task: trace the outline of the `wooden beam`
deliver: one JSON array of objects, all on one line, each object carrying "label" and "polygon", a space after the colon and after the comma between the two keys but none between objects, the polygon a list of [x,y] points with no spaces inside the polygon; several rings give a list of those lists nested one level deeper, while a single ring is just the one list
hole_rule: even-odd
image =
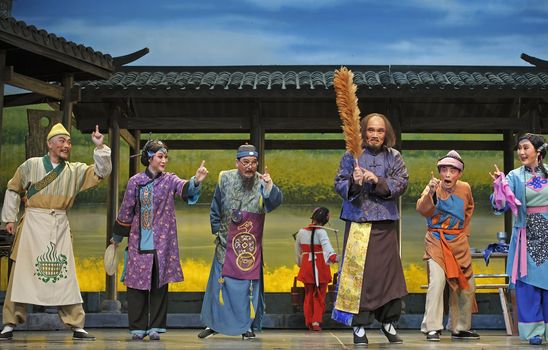
[{"label": "wooden beam", "polygon": [[423,132],[426,130],[443,130],[446,132],[457,131],[470,131],[487,130],[491,131],[500,130],[521,130],[525,129],[529,130],[533,127],[531,118],[515,119],[517,118],[463,118],[441,119],[421,117],[407,117],[402,119],[402,128],[403,132]]},{"label": "wooden beam", "polygon": [[49,102],[49,98],[44,96],[37,93],[21,93],[23,94],[4,95],[4,107],[13,107],[30,105]]},{"label": "wooden beam", "polygon": [[261,103],[257,101],[254,105],[254,109],[253,114],[251,117],[250,143],[255,146],[259,154],[259,159],[258,170],[261,174],[264,172],[265,160],[264,154],[265,146],[265,131],[262,125],[261,110]]},{"label": "wooden beam", "polygon": [[62,99],[60,105],[60,109],[63,114],[63,124],[67,129],[70,134],[72,127],[73,101],[71,103],[71,91],[74,85],[74,75],[69,73],[64,74],[62,83],[63,87],[62,91],[63,93]]},{"label": "wooden beam", "polygon": [[50,84],[40,80],[17,73],[13,69],[13,65],[5,67],[4,75],[5,83],[11,85],[34,92],[38,93],[45,96],[52,97],[59,100],[63,99],[64,92],[64,88],[62,86]]},{"label": "wooden beam", "polygon": [[140,130],[133,130],[132,135],[134,140],[134,144],[130,144],[129,150],[130,154],[129,165],[129,177],[130,177],[136,174],[139,170],[140,161],[140,157],[138,156],[133,156],[140,152],[140,147],[139,143],[141,134]]},{"label": "wooden beam", "polygon": [[[503,141],[441,141],[416,140],[404,140],[402,143],[402,149],[407,150],[445,150],[449,149],[468,150],[483,150],[502,151],[504,145]],[[345,150],[345,140],[270,140],[266,139],[263,147],[267,150],[293,150],[297,149],[310,150],[320,149]],[[189,150],[199,149],[208,150],[229,150],[236,149],[245,140],[165,140],[170,149]],[[147,140],[140,140],[140,146],[143,147]]]},{"label": "wooden beam", "polygon": [[405,150],[448,150],[452,149],[465,150],[483,150],[500,151],[504,149],[504,145],[503,141],[473,141],[469,140],[463,141],[423,140],[404,140],[401,147]]},{"label": "wooden beam", "polygon": [[[514,168],[514,139],[512,131],[505,131],[503,134],[503,172],[507,174]],[[512,212],[508,210],[504,215],[504,229],[507,234],[506,240],[509,244],[511,238],[512,230],[513,225]],[[493,169],[493,166],[489,166],[489,169]]]},{"label": "wooden beam", "polygon": [[[217,150],[230,149],[235,150],[242,144],[242,140],[164,140],[170,150],[193,150],[197,149],[210,150]],[[140,149],[144,146],[147,140],[140,140]]]},{"label": "wooden beam", "polygon": [[120,135],[129,146],[132,147],[136,144],[136,140],[129,130],[125,129],[119,129]]},{"label": "wooden beam", "polygon": [[[109,117],[109,139],[111,151],[112,171],[108,180],[109,182],[107,200],[107,211],[106,246],[108,246],[112,237],[114,224],[118,213],[118,207],[119,203],[118,198],[119,191],[120,157],[120,130],[118,122],[119,118],[119,108],[113,108]],[[103,311],[110,311],[119,312],[120,308],[120,304],[117,300],[117,273],[112,276],[106,275],[106,300],[104,300],[102,305]]]},{"label": "wooden beam", "polygon": [[[0,159],[1,157],[1,150],[3,141],[2,138],[2,131],[1,133],[3,126],[3,113],[5,105],[4,106],[4,101],[3,97],[0,101]],[[6,57],[6,51],[4,50],[0,50],[0,72],[5,72],[6,66],[5,67]],[[1,76],[0,77],[0,96],[4,96],[5,79],[5,74]]]}]

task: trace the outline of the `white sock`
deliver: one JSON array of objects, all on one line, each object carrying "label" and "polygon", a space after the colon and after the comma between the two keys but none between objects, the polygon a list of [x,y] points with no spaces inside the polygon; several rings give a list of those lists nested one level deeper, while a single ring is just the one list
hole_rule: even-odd
[{"label": "white sock", "polygon": [[82,332],[86,334],[88,333],[82,328],[73,328],[73,331],[76,332]]},{"label": "white sock", "polygon": [[358,327],[353,327],[354,333],[359,337],[363,337],[365,335],[365,331],[364,327],[360,326]]},{"label": "white sock", "polygon": [[13,331],[14,328],[13,327],[9,325],[5,325],[2,331],[1,330],[1,334],[2,334]]},{"label": "white sock", "polygon": [[393,325],[392,323],[383,323],[383,325],[382,325],[385,331],[389,333],[389,334],[396,335],[396,330]]}]

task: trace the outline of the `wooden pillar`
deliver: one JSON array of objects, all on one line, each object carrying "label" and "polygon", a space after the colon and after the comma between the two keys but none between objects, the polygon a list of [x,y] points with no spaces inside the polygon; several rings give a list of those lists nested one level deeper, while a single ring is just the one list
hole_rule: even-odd
[{"label": "wooden pillar", "polygon": [[[112,171],[109,180],[109,184],[107,202],[107,227],[106,246],[108,246],[112,237],[112,230],[118,211],[118,191],[119,187],[120,159],[120,136],[119,119],[120,111],[118,107],[115,107],[109,119],[109,139],[111,151]],[[121,307],[120,303],[117,299],[117,273],[112,276],[106,275],[106,298],[103,302],[102,309],[105,312],[120,312]]]},{"label": "wooden pillar", "polygon": [[[514,168],[514,146],[513,131],[508,130],[503,133],[503,170],[506,174]],[[511,211],[506,211],[504,215],[504,230],[507,235],[506,241],[509,242],[511,237],[512,229],[512,215]]]},{"label": "wooden pillar", "polygon": [[6,51],[4,50],[0,50],[0,98],[1,96],[0,103],[0,162],[1,160],[1,154],[3,138],[2,139],[3,119],[4,97],[4,91],[5,81],[4,77],[6,56]]},{"label": "wooden pillar", "polygon": [[[389,100],[387,108],[388,111],[387,116],[390,120],[396,137],[396,143],[394,147],[403,154],[402,145],[402,137],[401,124],[400,120],[402,113],[400,105]],[[400,219],[397,226],[397,234],[400,257],[402,253],[402,199],[400,195],[397,200],[397,204],[400,215]]]},{"label": "wooden pillar", "polygon": [[140,156],[133,156],[135,155],[139,153],[140,153],[140,140],[141,134],[140,130],[136,130],[132,132],[132,134],[135,139],[135,144],[133,145],[129,145],[130,160],[129,161],[129,177],[133,176],[139,172],[140,160]]},{"label": "wooden pillar", "polygon": [[63,124],[68,131],[71,132],[72,124],[73,102],[72,103],[71,91],[73,87],[74,83],[74,77],[72,73],[68,73],[63,76],[62,86],[63,84],[63,99],[61,102],[60,108],[63,113]]},{"label": "wooden pillar", "polygon": [[250,141],[256,148],[259,153],[259,162],[257,171],[263,174],[265,167],[265,133],[264,129],[261,124],[261,102],[256,102],[255,109],[251,120]]}]

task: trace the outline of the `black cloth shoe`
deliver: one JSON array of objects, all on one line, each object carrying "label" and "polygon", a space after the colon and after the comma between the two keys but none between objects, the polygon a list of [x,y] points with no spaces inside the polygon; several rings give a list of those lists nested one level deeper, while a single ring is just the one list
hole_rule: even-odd
[{"label": "black cloth shoe", "polygon": [[390,324],[386,324],[388,328],[389,332],[385,328],[385,324],[381,324],[381,330],[391,344],[402,344],[403,340],[397,334],[391,334],[389,331],[392,330],[396,331],[393,323],[388,323]]},{"label": "black cloth shoe", "polygon": [[198,334],[198,338],[203,339],[205,339],[218,333],[212,329],[208,327],[207,327]]},{"label": "black cloth shoe", "polygon": [[96,339],[96,337],[89,334],[89,333],[82,331],[74,331],[73,334],[73,340],[93,341],[97,340]]},{"label": "black cloth shoe", "polygon": [[467,340],[475,340],[480,339],[479,333],[478,335],[477,333],[470,331],[460,331],[457,333],[452,333],[452,339]]},{"label": "black cloth shoe", "polygon": [[0,334],[0,341],[12,340],[13,336],[13,331],[8,331],[10,332],[7,332]]},{"label": "black cloth shoe", "polygon": [[431,331],[426,334],[426,340],[429,341],[440,341],[440,336],[439,331]]},{"label": "black cloth shoe", "polygon": [[[354,327],[353,332],[353,341],[354,345],[358,345],[367,346],[368,344],[368,340],[365,332],[365,328],[361,327]],[[365,333],[361,336],[360,336],[356,333],[359,332],[359,329],[362,328],[364,332]]]},{"label": "black cloth shoe", "polygon": [[248,340],[256,338],[256,336],[254,332],[249,330],[241,335],[243,340]]}]

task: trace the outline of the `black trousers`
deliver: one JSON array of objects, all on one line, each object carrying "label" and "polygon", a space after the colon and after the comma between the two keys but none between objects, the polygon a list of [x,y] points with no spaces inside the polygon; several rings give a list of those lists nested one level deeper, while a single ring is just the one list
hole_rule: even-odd
[{"label": "black trousers", "polygon": [[402,302],[399,298],[393,300],[374,310],[361,310],[358,314],[354,316],[352,322],[352,326],[366,326],[372,323],[375,319],[382,323],[389,323],[398,321],[401,315],[402,307]]},{"label": "black trousers", "polygon": [[158,271],[155,263],[152,269],[151,291],[128,288],[127,289],[128,318],[130,331],[144,331],[145,333],[149,330],[154,329],[158,332],[162,332],[166,329],[167,317],[168,293],[168,284],[158,288]]}]

